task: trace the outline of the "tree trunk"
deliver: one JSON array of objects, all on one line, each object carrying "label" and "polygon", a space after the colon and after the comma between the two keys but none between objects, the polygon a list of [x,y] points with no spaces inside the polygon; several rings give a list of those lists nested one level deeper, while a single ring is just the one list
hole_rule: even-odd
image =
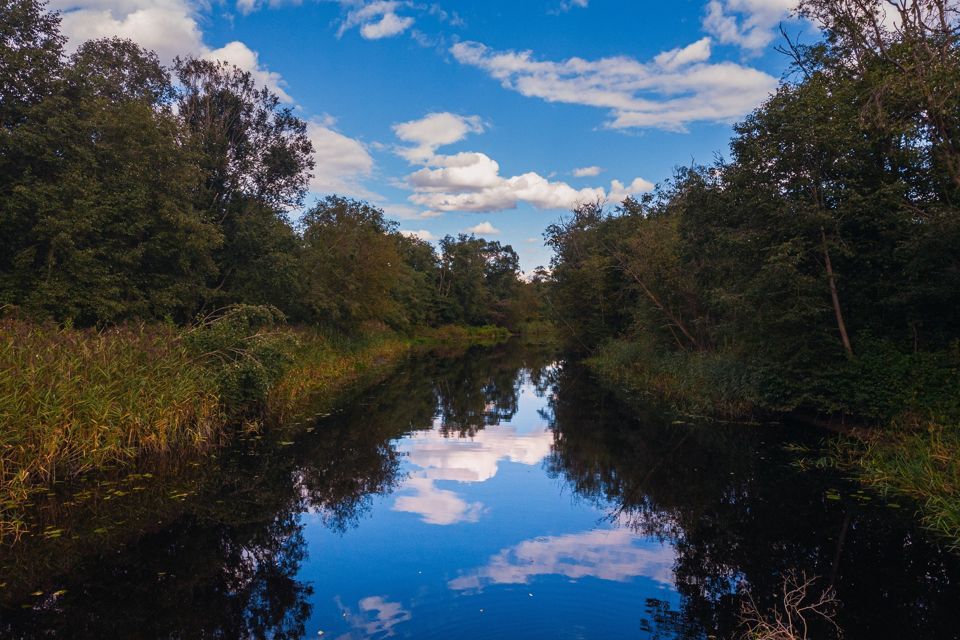
[{"label": "tree trunk", "polygon": [[854,354],[847,330],[840,303],[836,281],[836,276],[833,270],[824,227],[821,227],[821,234],[825,265],[826,270],[828,277],[832,301],[838,328],[844,348],[848,358],[853,358]]}]

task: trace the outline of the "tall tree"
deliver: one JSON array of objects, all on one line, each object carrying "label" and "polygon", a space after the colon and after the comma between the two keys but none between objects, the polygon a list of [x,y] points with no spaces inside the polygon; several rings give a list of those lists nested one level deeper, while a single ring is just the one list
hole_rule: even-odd
[{"label": "tall tree", "polygon": [[[287,255],[276,252],[277,243],[273,241],[260,245],[250,241],[258,230],[269,229],[282,235],[285,213],[302,205],[314,164],[312,145],[306,132],[306,122],[295,116],[291,107],[281,106],[280,98],[265,87],[258,87],[251,74],[226,63],[195,59],[177,59],[174,69],[180,85],[176,111],[190,133],[190,145],[197,155],[201,178],[193,200],[195,207],[220,228],[225,241],[217,255],[219,273],[213,285],[217,302],[236,302],[243,292],[249,292],[252,283],[242,281],[246,265],[254,261],[272,271],[284,271]],[[257,295],[262,298],[277,296],[277,292],[261,291]],[[266,267],[272,256],[281,262]],[[277,218],[272,222],[263,216]]]}]

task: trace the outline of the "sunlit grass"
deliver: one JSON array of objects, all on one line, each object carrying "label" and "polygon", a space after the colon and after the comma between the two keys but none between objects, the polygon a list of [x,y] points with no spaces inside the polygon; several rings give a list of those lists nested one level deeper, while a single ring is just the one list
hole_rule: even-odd
[{"label": "sunlit grass", "polygon": [[279,381],[272,385],[258,414],[232,418],[222,394],[224,363],[208,354],[199,354],[185,337],[191,333],[174,327],[137,325],[100,330],[81,330],[8,319],[0,320],[0,541],[18,539],[25,527],[18,513],[36,491],[89,474],[129,465],[147,455],[194,454],[213,448],[225,440],[230,424],[240,419],[248,428],[258,428],[264,418],[275,425],[296,409],[316,401],[319,396],[332,397],[373,367],[391,365],[409,350],[410,342],[390,335],[350,339],[306,329],[279,328],[276,342],[290,347],[289,361]]},{"label": "sunlit grass", "polygon": [[[26,498],[34,487],[77,476],[87,472],[129,462],[144,453],[162,453],[185,447],[204,448],[215,442],[224,421],[208,372],[192,359],[172,328],[136,326],[101,331],[65,329],[51,325],[37,325],[9,319],[0,321],[0,486],[4,512]],[[7,522],[5,533],[17,535],[16,521]]]}]

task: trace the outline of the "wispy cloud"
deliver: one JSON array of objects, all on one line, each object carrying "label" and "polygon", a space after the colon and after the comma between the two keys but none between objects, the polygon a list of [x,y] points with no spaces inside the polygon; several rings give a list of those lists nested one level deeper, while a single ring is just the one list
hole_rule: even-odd
[{"label": "wispy cloud", "polygon": [[341,23],[337,33],[338,38],[353,28],[359,28],[360,36],[368,40],[376,40],[396,36],[404,32],[414,25],[415,19],[408,15],[400,15],[401,10],[412,8],[414,3],[397,0],[377,0],[367,3],[349,0],[339,0],[341,5],[350,8],[345,18]]},{"label": "wispy cloud", "polygon": [[587,8],[589,5],[589,0],[562,0],[556,8],[549,11],[548,13],[555,15],[568,12],[575,8]]},{"label": "wispy cloud", "polygon": [[538,60],[531,51],[496,51],[479,42],[460,42],[451,47],[450,52],[460,63],[481,69],[508,89],[529,97],[539,98],[547,101],[604,108],[611,114],[606,126],[617,129],[650,128],[683,131],[693,122],[732,122],[755,108],[777,85],[777,79],[759,70],[731,62],[711,62],[711,39],[704,38],[687,46],[663,52],[647,63],[623,56],[587,60],[575,57],[560,61]]}]

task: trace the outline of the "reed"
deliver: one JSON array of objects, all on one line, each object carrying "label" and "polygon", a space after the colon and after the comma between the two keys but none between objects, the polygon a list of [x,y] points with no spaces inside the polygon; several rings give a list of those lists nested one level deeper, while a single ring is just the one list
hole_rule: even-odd
[{"label": "reed", "polygon": [[909,496],[915,502],[924,525],[943,536],[955,550],[960,550],[960,450],[960,426],[947,426],[931,421],[911,425],[869,440],[863,450],[853,457],[853,464],[866,483],[888,494]]},{"label": "reed", "polygon": [[[125,464],[146,453],[164,453],[183,448],[206,448],[215,444],[223,428],[223,414],[210,372],[193,358],[172,327],[142,325],[111,328],[107,330],[76,330],[48,324],[39,325],[5,318],[0,321],[0,494],[5,515],[26,499],[34,488],[78,476],[90,471]],[[2,517],[5,534],[17,535],[17,519]]]}]

